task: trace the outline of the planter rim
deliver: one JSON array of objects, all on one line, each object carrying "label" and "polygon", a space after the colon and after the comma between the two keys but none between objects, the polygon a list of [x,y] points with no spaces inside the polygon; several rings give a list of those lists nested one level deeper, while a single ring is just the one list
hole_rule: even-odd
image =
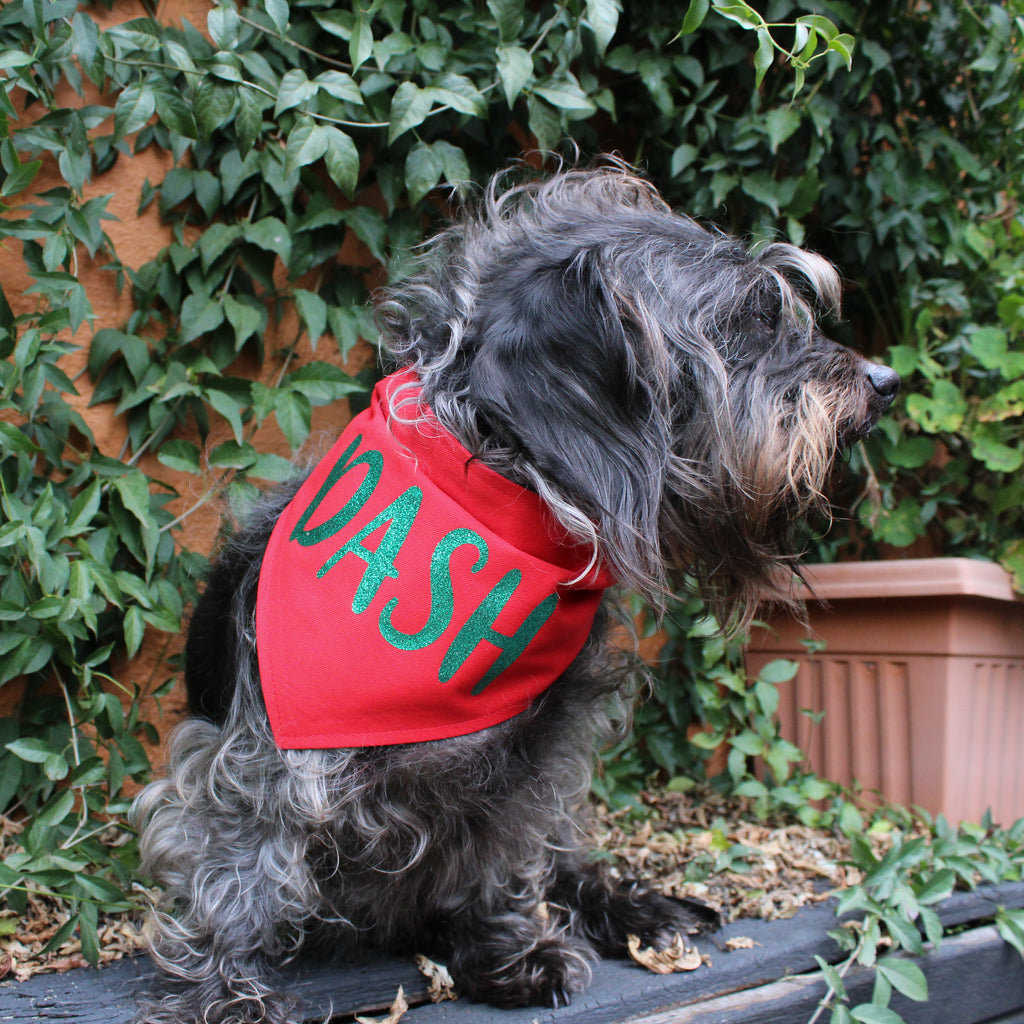
[{"label": "planter rim", "polygon": [[1016,602],[1024,600],[1013,591],[1010,574],[994,562],[962,557],[926,558],[809,565],[805,567],[805,575],[811,588],[802,588],[802,596],[808,601],[868,598],[899,598],[933,596],[970,596]]}]

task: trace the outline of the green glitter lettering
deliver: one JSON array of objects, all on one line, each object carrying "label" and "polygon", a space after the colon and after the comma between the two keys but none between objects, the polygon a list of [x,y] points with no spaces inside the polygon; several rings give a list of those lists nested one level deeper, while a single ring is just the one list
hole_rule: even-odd
[{"label": "green glitter lettering", "polygon": [[552,614],[558,602],[558,594],[552,594],[534,608],[512,635],[501,633],[494,629],[494,623],[508,603],[522,579],[521,571],[513,568],[499,581],[459,631],[444,657],[439,674],[439,682],[446,683],[459,670],[480,642],[486,640],[498,647],[502,652],[488,671],[472,689],[472,694],[477,695],[520,656]]},{"label": "green glitter lettering", "polygon": [[[354,613],[359,614],[365,611],[386,578],[397,578],[399,574],[394,562],[411,529],[422,500],[422,490],[414,485],[405,491],[351,538],[321,566],[317,573],[317,578],[322,578],[346,553],[351,553],[364,560],[367,565],[353,598],[352,609]],[[366,547],[362,542],[386,523],[390,524],[375,551]]]},{"label": "green glitter lettering", "polygon": [[430,565],[430,611],[426,624],[418,632],[406,633],[393,626],[392,617],[399,598],[393,597],[382,610],[379,620],[379,629],[384,640],[392,646],[400,650],[410,651],[419,650],[437,641],[450,624],[454,609],[454,592],[451,574],[451,557],[459,546],[475,546],[479,556],[469,571],[477,573],[487,564],[488,550],[485,540],[474,531],[464,528],[457,528],[444,535],[432,553]]},{"label": "green glitter lettering", "polygon": [[[312,546],[334,535],[346,526],[357,512],[364,506],[380,479],[384,459],[379,451],[370,449],[348,462],[363,439],[359,434],[339,458],[321,487],[297,522],[288,538],[304,546]],[[333,516],[320,525],[307,530],[306,525],[328,493],[347,472],[360,464],[369,467],[366,476],[344,506]]]}]

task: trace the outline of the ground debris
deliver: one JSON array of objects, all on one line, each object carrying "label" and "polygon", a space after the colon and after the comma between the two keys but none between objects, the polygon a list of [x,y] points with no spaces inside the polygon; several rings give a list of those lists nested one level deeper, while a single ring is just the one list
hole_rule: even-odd
[{"label": "ground debris", "polygon": [[418,969],[428,980],[428,995],[432,1003],[457,999],[453,979],[446,967],[431,960],[425,956],[418,953],[415,957],[415,962]]},{"label": "ground debris", "polygon": [[665,974],[695,970],[705,964],[710,965],[709,958],[701,955],[696,948],[686,946],[682,935],[676,934],[671,944],[663,949],[641,948],[641,939],[635,935],[627,935],[627,946],[630,957],[636,962],[654,973]]},{"label": "ground debris", "polygon": [[[782,820],[759,822],[748,800],[725,797],[712,791],[690,790],[686,793],[655,791],[641,793],[639,806],[616,811],[596,806],[590,828],[601,860],[609,864],[613,876],[639,878],[650,887],[676,897],[697,899],[719,911],[724,921],[747,917],[775,919],[792,917],[801,907],[826,900],[831,893],[862,881],[860,872],[849,865],[850,844],[837,834]],[[871,839],[884,847],[886,840],[880,835]]]}]

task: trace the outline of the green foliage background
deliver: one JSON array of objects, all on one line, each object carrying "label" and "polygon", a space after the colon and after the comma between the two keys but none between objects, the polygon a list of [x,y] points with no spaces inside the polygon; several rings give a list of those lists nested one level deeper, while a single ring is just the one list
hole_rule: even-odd
[{"label": "green foliage background", "polygon": [[[1017,205],[1024,168],[1024,0],[915,4],[769,1],[756,12],[745,3],[593,0],[374,0],[362,6],[305,0],[216,5],[202,33],[143,16],[101,32],[90,8],[68,0],[11,0],[0,9],[0,242],[21,247],[34,307],[17,317],[0,289],[0,684],[28,680],[15,714],[0,722],[0,804],[29,824],[0,867],[8,904],[18,910],[29,886],[67,895],[76,911],[60,939],[81,923],[84,950],[94,953],[97,909],[117,907],[133,873],[133,845],[120,824],[126,782],[150,770],[140,738],[154,733],[122,668],[150,630],[178,633],[205,558],[178,545],[169,483],[139,468],[145,453],[210,485],[186,510],[282,478],[287,462],[252,445],[255,429],[274,420],[295,450],[309,435],[312,408],[366,389],[339,369],[359,338],[373,339],[366,284],[378,260],[400,272],[401,257],[466,190],[532,146],[549,152],[571,138],[584,154],[614,149],[645,168],[669,200],[736,233],[787,238],[830,256],[848,278],[847,317],[832,333],[871,354],[889,358],[904,378],[904,399],[876,437],[852,455],[847,496],[854,520],[814,545],[820,557],[891,550],[924,538],[937,552],[997,557],[1024,583],[1024,426],[1024,220]],[[750,795],[790,804],[810,817],[822,783],[793,772],[799,755],[774,736],[772,677],[748,686],[727,647],[712,639],[699,605],[673,608],[664,684],[640,713],[637,742],[607,761],[606,796],[633,789],[651,774],[700,776],[701,760],[679,738],[694,714],[733,745],[727,776]],[[148,146],[172,153],[175,167],[139,197],[172,224],[175,240],[141,268],[122,265],[105,231],[107,198],[84,199],[83,186]],[[82,253],[100,259],[132,297],[133,311],[121,325],[94,330],[90,297],[75,276]],[[70,400],[83,387],[127,424],[124,450],[103,452]],[[264,331],[293,306],[316,357],[298,360],[298,339],[267,352]],[[72,380],[65,369],[73,335],[88,344],[87,380]],[[367,266],[340,265],[339,243],[352,235],[365,246]],[[241,356],[276,366],[273,387],[240,373]],[[774,791],[749,776],[747,756],[762,754],[774,768]],[[64,184],[41,193],[32,187],[43,160],[55,161]],[[212,425],[233,435],[202,456]],[[71,108],[56,98],[66,88],[91,99]]]}]

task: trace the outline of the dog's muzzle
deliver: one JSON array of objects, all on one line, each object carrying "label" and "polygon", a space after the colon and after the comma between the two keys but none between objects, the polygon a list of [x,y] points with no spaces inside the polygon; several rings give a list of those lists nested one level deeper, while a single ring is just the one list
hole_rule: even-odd
[{"label": "dog's muzzle", "polygon": [[899,376],[887,366],[871,363],[866,367],[866,375],[870,384],[881,403],[881,411],[885,411],[892,403],[898,394],[900,386]]}]

